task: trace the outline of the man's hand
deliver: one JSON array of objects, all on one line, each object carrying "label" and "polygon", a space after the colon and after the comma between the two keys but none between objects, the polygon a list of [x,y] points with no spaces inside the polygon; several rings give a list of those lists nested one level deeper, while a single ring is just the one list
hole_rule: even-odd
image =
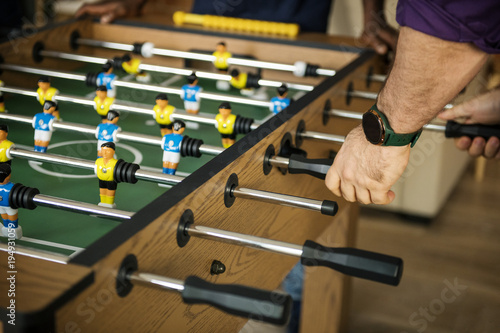
[{"label": "man's hand", "polygon": [[364,29],[361,38],[362,42],[365,43],[374,49],[377,53],[382,55],[387,54],[390,50],[394,51],[397,43],[398,32],[390,26],[388,24],[385,18],[384,11],[384,0],[363,0],[364,10]]},{"label": "man's hand", "polygon": [[395,194],[390,189],[403,173],[408,163],[410,151],[409,145],[401,147],[384,147],[374,145],[367,141],[360,125],[352,130],[346,138],[344,143],[336,156],[333,164],[327,174],[325,182],[327,187],[337,196],[342,196],[348,201],[353,202],[358,201],[364,204],[388,204],[394,200]]},{"label": "man's hand", "polygon": [[75,16],[80,17],[86,14],[88,15],[100,17],[100,22],[104,24],[109,23],[113,21],[118,18],[128,16],[137,16],[140,14],[142,7],[147,0],[105,0],[97,3],[85,4],[76,12]]},{"label": "man's hand", "polygon": [[[441,112],[438,117],[444,120],[457,120],[462,121],[466,124],[500,124],[500,89],[497,89],[465,102],[451,109]],[[491,137],[487,142],[484,138],[478,137],[472,139],[468,137],[461,137],[454,140],[458,149],[468,151],[471,156],[476,157],[482,155],[487,158],[491,158],[500,159],[500,139],[497,137]]]}]

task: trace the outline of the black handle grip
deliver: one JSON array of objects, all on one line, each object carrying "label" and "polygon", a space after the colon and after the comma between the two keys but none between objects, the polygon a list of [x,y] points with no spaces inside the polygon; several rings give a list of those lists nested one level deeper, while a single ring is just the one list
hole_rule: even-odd
[{"label": "black handle grip", "polygon": [[308,266],[323,266],[328,267],[348,275],[387,284],[397,286],[400,282],[403,270],[403,261],[399,258],[382,254],[351,248],[328,248],[309,240],[304,243],[303,252],[301,259],[301,264]]},{"label": "black handle grip", "polygon": [[292,301],[291,297],[287,294],[269,291],[238,285],[219,285],[210,283],[194,276],[190,276],[185,281],[184,288],[182,295],[184,302],[190,304],[209,304],[225,312],[235,315],[278,325],[284,325],[288,320],[290,313]]},{"label": "black handle grip", "polygon": [[338,211],[338,206],[337,202],[328,200],[324,200],[322,203],[321,210],[321,214],[325,215],[334,216],[335,216]]},{"label": "black handle grip", "polygon": [[446,125],[445,134],[446,138],[454,138],[463,136],[467,136],[471,138],[478,137],[482,137],[488,140],[491,136],[500,137],[500,125],[477,125],[479,124],[467,125],[461,124],[454,121],[448,121]]},{"label": "black handle grip", "polygon": [[300,155],[292,154],[289,159],[288,170],[290,174],[307,174],[315,177],[324,180],[329,169],[333,163],[333,160],[329,159],[308,159]]}]

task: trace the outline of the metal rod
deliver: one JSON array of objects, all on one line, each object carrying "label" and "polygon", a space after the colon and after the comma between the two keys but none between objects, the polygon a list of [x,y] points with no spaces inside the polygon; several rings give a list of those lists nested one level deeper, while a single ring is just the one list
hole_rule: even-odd
[{"label": "metal rod", "polygon": [[311,131],[306,131],[299,133],[302,138],[310,139],[314,139],[326,141],[336,143],[344,143],[345,139],[345,136],[317,132]]},{"label": "metal rod", "polygon": [[126,220],[130,219],[135,213],[104,207],[99,206],[92,204],[77,201],[54,197],[46,195],[40,194],[36,194],[33,199],[37,206],[43,206],[63,210],[85,214],[92,215],[99,217],[103,217],[115,220]]},{"label": "metal rod", "polygon": [[[359,112],[333,109],[328,112],[329,116],[334,116],[351,119],[362,120],[363,115],[364,114]],[[445,125],[435,124],[430,123],[423,126],[423,128],[427,130],[441,132],[445,132],[446,128],[446,126]]]},{"label": "metal rod", "polygon": [[10,153],[12,157],[25,159],[40,162],[42,162],[77,168],[88,170],[94,170],[95,162],[77,158],[39,152],[31,151],[15,147],[10,149]]},{"label": "metal rod", "polygon": [[[348,94],[351,97],[368,99],[372,100],[376,100],[378,96],[378,93],[373,92],[361,91],[349,91]],[[449,109],[454,107],[454,105],[450,103],[449,103],[444,106],[444,109]]]},{"label": "metal rod", "polygon": [[217,125],[217,120],[216,122],[215,117],[211,117],[200,115],[196,115],[185,113],[176,113],[178,112],[171,114],[171,119],[178,120],[191,121],[204,124],[215,126]]},{"label": "metal rod", "polygon": [[[123,132],[121,131],[117,133],[117,138],[121,140],[151,145],[160,146],[161,144],[161,138],[154,136],[133,133],[131,132]],[[74,132],[78,132],[84,134],[88,134],[94,136],[96,132],[96,127],[80,124],[68,122],[54,122],[53,127],[60,130]],[[32,123],[32,117],[25,116],[21,115],[9,114],[0,114],[0,119],[11,120],[26,123]]]},{"label": "metal rod", "polygon": [[377,82],[382,82],[382,83],[386,81],[387,77],[387,75],[379,74],[371,74],[369,77],[370,80]]},{"label": "metal rod", "polygon": [[135,272],[129,275],[128,274],[128,279],[133,282],[141,285],[149,287],[153,286],[158,288],[172,291],[181,292],[184,290],[184,281],[176,279],[166,277],[154,274],[146,273]]},{"label": "metal rod", "polygon": [[432,131],[443,132],[443,134],[446,130],[446,125],[432,124],[427,124],[423,126],[424,129]]},{"label": "metal rod", "polygon": [[[67,79],[82,81],[86,81],[86,75],[82,75],[52,70],[44,70],[33,67],[13,65],[4,64],[0,64],[0,69],[10,70],[34,74],[38,74]],[[213,93],[201,92],[200,94],[200,98],[210,100],[221,101],[225,101],[240,104],[269,108],[271,102],[256,100],[253,99]],[[114,86],[156,92],[161,92],[169,94],[174,94],[181,95],[183,89],[177,88],[166,87],[159,85],[146,84],[114,79]]]},{"label": "metal rod", "polygon": [[133,52],[134,48],[134,46],[132,45],[119,43],[100,41],[90,39],[78,38],[77,41],[78,44],[82,45],[107,48],[118,50],[130,52]]},{"label": "metal rod", "polygon": [[[230,81],[232,76],[223,74],[198,71],[194,69],[183,69],[171,67],[147,64],[141,63],[138,68],[143,71],[189,76],[194,70],[199,78],[209,79],[213,80]],[[42,56],[88,63],[105,64],[109,59],[104,58],[53,51],[43,50],[39,52]],[[311,85],[307,85],[287,82],[286,85],[290,88],[298,90],[311,91],[314,87]],[[257,82],[261,86],[278,88],[284,83],[280,81],[262,80],[262,79]],[[324,70],[332,75],[331,72],[335,73],[335,71]]]},{"label": "metal rod", "polygon": [[[295,65],[284,64],[264,61],[235,58],[232,57],[227,59],[228,65],[237,65],[255,68],[269,69],[274,70],[294,72],[297,69]],[[213,63],[216,59],[215,55],[190,52],[156,48],[152,48],[152,54],[154,55],[204,61]],[[131,45],[94,40],[80,38],[76,40],[77,44],[127,51],[131,52],[135,49],[133,45]],[[333,76],[336,72],[330,69],[319,69],[315,71],[319,75]]]},{"label": "metal rod", "polygon": [[[146,144],[150,145],[161,146],[162,139],[155,136],[119,131],[117,135],[118,140],[128,141],[133,142]],[[85,134],[95,135],[96,131],[96,127],[80,124],[68,122],[54,122],[52,126],[56,129],[60,129],[66,131],[77,132]],[[19,122],[31,124],[33,118],[27,116],[4,113],[0,113],[0,119],[11,120]],[[200,147],[200,152],[204,154],[216,156],[225,150],[220,147],[203,144]],[[210,119],[210,125],[215,124],[215,119]],[[202,122],[205,122],[205,118],[202,118]],[[192,116],[196,118],[201,116]]]},{"label": "metal rod", "polygon": [[288,169],[289,163],[289,159],[287,158],[282,157],[278,156],[274,156],[269,159],[269,163],[273,166],[283,168]]},{"label": "metal rod", "polygon": [[[241,104],[269,108],[270,102],[251,99],[220,94],[201,92],[199,95],[201,99],[220,101],[224,101]],[[116,79],[113,84],[117,87],[125,87],[133,89],[143,90],[157,92],[163,92],[169,94],[175,94],[179,95],[182,93],[182,89],[178,88],[164,87],[165,86],[138,83]]]},{"label": "metal rod", "polygon": [[[62,264],[67,264],[70,258],[70,257],[65,255],[47,251],[43,250],[33,249],[17,244],[16,243],[14,250],[14,255],[20,255],[42,260],[49,261]],[[0,243],[0,251],[11,252],[8,245],[4,243]]]},{"label": "metal rod", "polygon": [[99,64],[103,64],[107,63],[108,59],[104,58],[74,54],[62,52],[45,50],[41,50],[39,54],[44,57],[48,57],[62,59],[82,62],[89,63]]},{"label": "metal rod", "polygon": [[367,99],[374,100],[376,100],[378,96],[378,93],[373,92],[361,91],[349,91],[348,94],[350,97]]},{"label": "metal rod", "polygon": [[203,144],[202,144],[199,149],[202,154],[213,155],[215,156],[218,155],[224,151],[224,148],[220,147]]},{"label": "metal rod", "polygon": [[[95,166],[95,161],[91,161],[78,158],[64,156],[60,155],[36,152],[14,147],[10,151],[11,156],[42,162],[43,162],[84,169],[93,171]],[[179,183],[185,178],[156,172],[138,169],[135,174],[135,177],[141,180],[160,183],[170,185],[174,185]]]},{"label": "metal rod", "polygon": [[86,76],[84,75],[76,74],[68,72],[57,71],[40,69],[39,68],[24,66],[5,64],[0,64],[0,69],[9,70],[33,74],[43,75],[55,77],[80,81],[86,81]]},{"label": "metal rod", "polygon": [[363,113],[358,112],[354,111],[341,110],[337,109],[333,109],[327,112],[329,116],[333,116],[340,117],[350,119],[362,120]]},{"label": "metal rod", "polygon": [[287,195],[264,191],[245,188],[238,187],[232,190],[232,194],[236,197],[241,198],[258,200],[264,202],[270,203],[277,204],[290,207],[301,208],[316,211],[321,211],[322,205],[322,201],[318,200],[311,199]]},{"label": "metal rod", "polygon": [[294,244],[248,235],[197,225],[188,225],[186,230],[190,236],[202,238],[221,242],[263,250],[275,253],[298,257],[301,257],[303,251],[302,246]]},{"label": "metal rod", "polygon": [[135,176],[136,178],[141,180],[160,183],[170,185],[174,185],[179,183],[184,180],[184,177],[177,176],[173,175],[169,175],[161,173],[150,171],[140,169],[136,171]]}]

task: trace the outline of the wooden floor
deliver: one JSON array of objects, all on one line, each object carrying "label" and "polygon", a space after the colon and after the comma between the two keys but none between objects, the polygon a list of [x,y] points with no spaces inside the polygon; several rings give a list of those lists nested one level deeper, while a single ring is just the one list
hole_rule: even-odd
[{"label": "wooden floor", "polygon": [[488,161],[484,182],[475,183],[471,167],[459,183],[439,216],[428,225],[413,223],[393,214],[370,209],[363,209],[360,218],[357,247],[400,256],[405,260],[405,270],[401,284],[397,287],[384,286],[366,281],[354,279],[348,332],[406,333],[415,332],[459,333],[500,332],[500,161]]}]

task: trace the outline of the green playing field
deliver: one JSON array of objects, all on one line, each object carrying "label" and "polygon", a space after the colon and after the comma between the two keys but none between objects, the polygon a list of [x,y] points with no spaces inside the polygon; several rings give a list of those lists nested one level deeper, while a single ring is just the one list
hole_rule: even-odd
[{"label": "green playing field", "polygon": [[[32,211],[24,209],[19,209],[19,223],[22,227],[25,240],[20,240],[17,244],[68,254],[76,250],[34,243],[29,239],[42,240],[82,248],[87,246],[119,224],[121,222],[43,207],[39,207]],[[42,194],[95,204],[99,203],[98,182],[96,177],[92,172],[81,169],[60,166],[46,163],[36,164],[27,160],[17,158],[12,161],[13,172],[11,181],[39,189]],[[58,130],[53,133],[48,153],[75,157],[95,161],[97,140],[92,136]],[[116,195],[117,209],[136,212],[168,189],[155,183],[140,181],[136,184],[119,183]],[[161,172],[163,153],[161,147],[122,141],[117,144],[116,154],[119,159],[140,164],[142,168]],[[160,136],[159,128],[152,117],[146,115],[122,112],[118,124],[124,131],[143,134]],[[64,102],[59,103],[61,117],[63,121],[97,126],[100,122],[100,118],[92,107]],[[5,104],[9,113],[31,116],[43,110],[35,98],[13,94],[5,94]],[[9,121],[9,140],[13,141],[18,148],[33,149],[33,128],[28,124]],[[61,94],[83,96],[94,99],[94,89],[86,86],[83,82],[59,79],[53,79],[52,84]],[[116,100],[140,103],[152,109],[157,92],[138,91],[119,87]],[[197,130],[189,123],[184,135],[203,140],[206,145],[221,146],[220,136],[214,127],[201,124]],[[270,112],[266,108],[232,104],[234,114],[261,120],[269,116]],[[203,156],[199,158],[187,157],[181,159],[177,174],[182,176],[192,172],[214,157]],[[180,87],[186,82],[184,77],[152,74],[152,84],[167,84],[173,87]],[[213,101],[203,100],[201,104],[201,112],[215,115],[221,101]],[[183,109],[183,103],[179,96],[169,95],[169,103],[179,109]],[[199,80],[204,91],[215,91],[215,81]],[[79,69],[81,73],[99,70],[99,65],[87,65]],[[36,90],[37,76],[20,74],[32,83],[33,90]],[[275,89],[265,91],[269,98],[275,95]],[[237,90],[217,93],[240,95]],[[121,78],[135,80],[121,73],[116,72]],[[10,82],[4,82],[7,87]]]}]

